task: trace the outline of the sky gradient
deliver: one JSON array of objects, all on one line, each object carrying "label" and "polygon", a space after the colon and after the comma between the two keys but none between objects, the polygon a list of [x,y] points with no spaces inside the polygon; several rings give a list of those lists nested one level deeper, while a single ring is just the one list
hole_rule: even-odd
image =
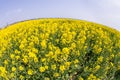
[{"label": "sky gradient", "polygon": [[0,28],[12,23],[19,21],[31,19],[38,18],[71,18],[85,20],[94,22],[109,26],[120,31],[120,1],[118,0],[0,0]]}]

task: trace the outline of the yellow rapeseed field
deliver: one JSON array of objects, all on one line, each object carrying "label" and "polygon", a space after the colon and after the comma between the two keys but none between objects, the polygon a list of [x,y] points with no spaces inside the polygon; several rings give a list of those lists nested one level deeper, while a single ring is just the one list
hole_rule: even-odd
[{"label": "yellow rapeseed field", "polygon": [[119,77],[120,71],[120,32],[116,30],[110,28],[106,26],[94,23],[81,20],[67,19],[37,19],[35,20],[31,20],[20,22],[7,26],[7,27],[0,30],[0,80],[115,80],[120,79],[120,75]]}]

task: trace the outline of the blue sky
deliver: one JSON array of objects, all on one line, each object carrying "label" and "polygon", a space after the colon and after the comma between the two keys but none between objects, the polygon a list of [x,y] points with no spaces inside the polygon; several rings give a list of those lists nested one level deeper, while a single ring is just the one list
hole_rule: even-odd
[{"label": "blue sky", "polygon": [[95,22],[109,26],[118,30],[120,30],[120,1],[118,0],[0,0],[0,27],[3,27],[7,25],[15,22],[29,19],[40,18],[58,18],[72,18],[84,20]]}]

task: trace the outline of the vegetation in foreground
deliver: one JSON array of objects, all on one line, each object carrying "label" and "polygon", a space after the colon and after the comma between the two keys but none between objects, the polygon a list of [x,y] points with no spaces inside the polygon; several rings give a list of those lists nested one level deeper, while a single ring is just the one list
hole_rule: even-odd
[{"label": "vegetation in foreground", "polygon": [[69,80],[67,79],[76,80],[114,80],[120,77],[119,75],[120,71],[120,32],[117,31],[102,25],[89,22],[80,20],[64,19],[40,19],[36,20],[32,20],[21,22],[14,24],[10,25],[6,28],[0,30],[0,80],[4,79],[7,80],[39,80],[37,79],[44,80]]}]

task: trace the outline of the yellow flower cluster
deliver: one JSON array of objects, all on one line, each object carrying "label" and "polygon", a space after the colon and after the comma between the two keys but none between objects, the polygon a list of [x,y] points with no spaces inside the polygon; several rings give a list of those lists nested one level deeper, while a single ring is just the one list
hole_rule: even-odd
[{"label": "yellow flower cluster", "polygon": [[64,19],[39,19],[37,20],[32,20],[21,22],[7,26],[7,27],[0,30],[0,80],[33,80],[66,80],[70,79],[77,80],[105,80],[103,79],[110,80],[115,79],[119,74],[116,73],[120,70],[120,32],[117,31],[108,27],[90,22],[80,20]]}]

